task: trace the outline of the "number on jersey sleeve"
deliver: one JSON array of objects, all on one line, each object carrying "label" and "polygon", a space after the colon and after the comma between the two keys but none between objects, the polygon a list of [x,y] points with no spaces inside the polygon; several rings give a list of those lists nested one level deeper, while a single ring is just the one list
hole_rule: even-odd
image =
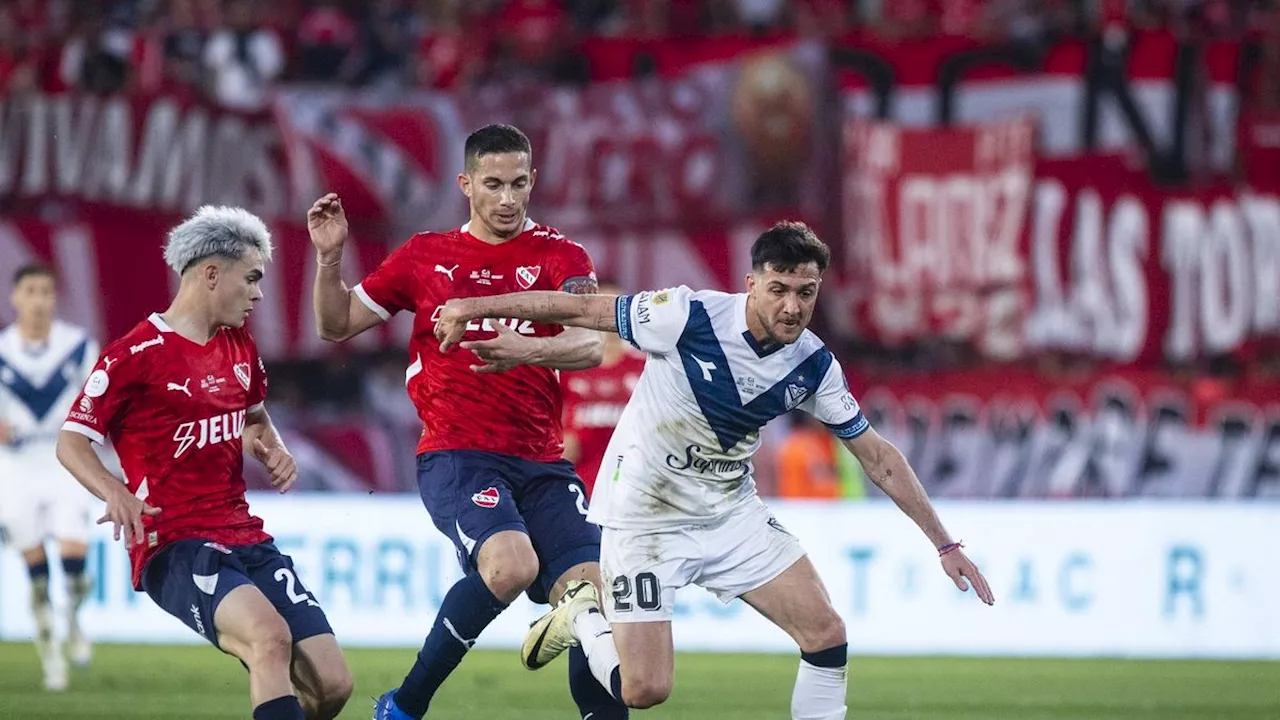
[{"label": "number on jersey sleeve", "polygon": [[647,291],[634,295],[618,296],[616,307],[616,317],[619,335],[642,351],[656,355],[663,355],[672,351],[683,333],[689,316],[692,291],[685,286],[657,291]]},{"label": "number on jersey sleeve", "polygon": [[866,432],[870,427],[856,400],[849,389],[840,363],[833,357],[816,394],[808,398],[800,405],[801,409],[809,413],[828,426],[837,437],[844,439],[852,439]]}]

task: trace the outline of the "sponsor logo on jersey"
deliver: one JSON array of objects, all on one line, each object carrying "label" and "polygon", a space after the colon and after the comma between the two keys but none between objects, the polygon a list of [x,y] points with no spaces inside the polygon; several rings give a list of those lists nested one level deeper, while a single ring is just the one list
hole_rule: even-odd
[{"label": "sponsor logo on jersey", "polygon": [[87,397],[81,397],[78,403],[78,407],[81,413],[87,414],[92,413],[93,407],[92,401]]},{"label": "sponsor logo on jersey", "polygon": [[179,425],[172,438],[178,445],[173,455],[176,460],[194,445],[197,449],[241,438],[245,424],[246,410],[240,410],[222,414],[195,421],[186,422]]},{"label": "sponsor logo on jersey", "polygon": [[498,490],[494,487],[490,487],[472,495],[471,499],[474,504],[482,508],[491,509],[498,505],[500,497]]},{"label": "sponsor logo on jersey", "polygon": [[670,300],[670,291],[663,291],[653,295],[652,305],[659,306],[668,303]]},{"label": "sponsor logo on jersey", "polygon": [[683,459],[675,454],[669,454],[666,459],[666,465],[673,470],[682,471],[689,470],[701,474],[712,474],[727,480],[733,480],[743,478],[751,472],[751,464],[749,460],[738,460],[718,459],[706,457],[710,453],[699,445],[691,444],[686,447]]},{"label": "sponsor logo on jersey", "polygon": [[485,269],[472,271],[469,277],[478,284],[487,286],[491,286],[494,281],[501,281],[505,276],[498,274],[493,274],[490,269]]},{"label": "sponsor logo on jersey", "polygon": [[216,393],[222,390],[220,386],[226,384],[226,378],[216,377],[210,374],[201,380],[200,384],[200,388],[210,393]]},{"label": "sponsor logo on jersey", "polygon": [[106,391],[109,385],[109,376],[105,370],[99,369],[91,373],[83,389],[83,394],[90,398],[96,398],[102,396]]},{"label": "sponsor logo on jersey", "polygon": [[[469,321],[466,326],[466,332],[473,332],[480,331],[493,332],[493,322],[499,323],[523,335],[531,335],[535,334],[534,322],[528,320],[515,318],[486,318],[482,320],[474,319]],[[438,322],[443,306],[437,306],[431,317],[431,322]]]},{"label": "sponsor logo on jersey", "polygon": [[527,290],[531,288],[536,282],[540,276],[541,266],[521,266],[516,268],[516,275],[517,283],[522,289]]},{"label": "sponsor logo on jersey", "polygon": [[205,635],[205,630],[198,605],[193,604],[190,609],[197,632],[202,635]]},{"label": "sponsor logo on jersey", "polygon": [[162,334],[152,339],[132,346],[130,348],[131,355],[135,355],[151,347],[164,344],[164,340]]},{"label": "sponsor logo on jersey", "polygon": [[233,373],[244,390],[248,391],[250,386],[251,377],[250,376],[250,364],[245,362],[233,364]]}]

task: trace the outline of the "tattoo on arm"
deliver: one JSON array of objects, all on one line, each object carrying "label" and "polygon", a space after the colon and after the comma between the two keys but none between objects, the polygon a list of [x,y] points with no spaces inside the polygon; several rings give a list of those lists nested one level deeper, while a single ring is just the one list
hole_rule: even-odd
[{"label": "tattoo on arm", "polygon": [[598,283],[596,279],[590,276],[576,276],[567,279],[562,283],[560,291],[574,294],[596,294],[599,289]]}]

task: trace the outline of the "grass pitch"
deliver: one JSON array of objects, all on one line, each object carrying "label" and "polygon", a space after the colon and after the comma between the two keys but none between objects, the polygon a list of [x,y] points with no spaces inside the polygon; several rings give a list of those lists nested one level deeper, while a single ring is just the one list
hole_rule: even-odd
[{"label": "grass pitch", "polygon": [[[1280,663],[1151,661],[856,657],[850,661],[849,720],[1280,720]],[[31,645],[0,642],[0,719],[105,718],[128,720],[187,718],[248,718],[247,678],[237,662],[206,646],[97,646],[93,667],[73,673],[71,690],[59,695],[41,691],[39,668]],[[797,659],[788,655],[679,654],[673,699],[657,709],[633,713],[634,717],[656,720],[786,720]],[[564,720],[578,717],[567,691],[565,660],[535,674],[521,669],[515,652],[474,651],[438,695],[428,717],[456,720]],[[397,684],[414,658],[411,650],[348,650],[348,658],[356,679],[356,693],[341,718],[370,718],[372,697]]]}]

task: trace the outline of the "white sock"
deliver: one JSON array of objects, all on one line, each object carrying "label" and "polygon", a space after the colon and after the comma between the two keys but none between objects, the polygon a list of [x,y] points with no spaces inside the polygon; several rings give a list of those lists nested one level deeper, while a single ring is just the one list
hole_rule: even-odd
[{"label": "white sock", "polygon": [[610,626],[599,611],[586,611],[578,614],[574,619],[575,634],[586,657],[593,675],[610,694],[615,694],[612,685],[612,679],[615,669],[619,668],[620,661]]},{"label": "white sock", "polygon": [[791,712],[792,720],[844,720],[846,716],[847,665],[838,667],[819,667],[801,659],[793,693]]}]

